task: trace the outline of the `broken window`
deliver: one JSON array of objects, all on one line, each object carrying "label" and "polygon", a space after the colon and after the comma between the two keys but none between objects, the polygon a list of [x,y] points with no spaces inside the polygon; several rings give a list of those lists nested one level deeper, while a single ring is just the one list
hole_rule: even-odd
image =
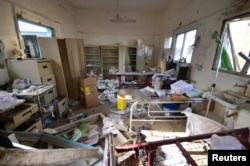
[{"label": "broken window", "polygon": [[195,29],[187,31],[177,34],[176,36],[175,45],[173,55],[174,61],[183,61],[188,63],[192,63],[191,62],[194,46],[194,42],[195,44],[197,30]]},{"label": "broken window", "polygon": [[53,37],[53,29],[49,27],[26,20],[19,18],[18,19],[18,26],[20,33],[21,46],[23,47],[26,57],[27,58],[42,58],[42,55],[38,41],[38,37],[42,37],[51,38]]},{"label": "broken window", "polygon": [[35,23],[22,19],[18,19],[18,24],[19,30],[22,36],[23,35],[30,35],[40,37],[45,37],[49,38],[53,37],[53,29],[49,27]]},{"label": "broken window", "polygon": [[217,44],[217,50],[213,66],[213,69],[217,69],[218,66],[220,70],[221,71],[230,73],[244,76],[246,75],[250,75],[250,67],[249,69],[250,61],[250,14],[245,14],[232,18],[228,19],[223,22],[223,28],[220,37],[217,32],[214,32],[212,36],[212,40],[213,38]]}]

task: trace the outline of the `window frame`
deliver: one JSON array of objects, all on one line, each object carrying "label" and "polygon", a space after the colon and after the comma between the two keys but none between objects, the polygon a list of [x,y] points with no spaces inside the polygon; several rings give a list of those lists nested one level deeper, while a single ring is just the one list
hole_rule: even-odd
[{"label": "window frame", "polygon": [[[47,38],[51,38],[55,37],[55,33],[54,28],[46,25],[43,25],[43,24],[28,20],[28,19],[21,18],[17,17],[17,19],[16,23],[18,28],[19,34],[20,35],[22,35],[22,33],[19,26],[19,20],[24,22],[32,24],[38,26],[45,28],[47,28],[51,30],[51,36]],[[39,37],[45,37],[43,36],[36,36]],[[35,34],[30,34],[33,35]],[[25,33],[24,35],[26,35]]]},{"label": "window frame", "polygon": [[[178,28],[178,29],[174,31],[173,36],[172,42],[171,53],[172,58],[175,59],[174,57],[175,53],[177,38],[178,35],[183,33],[185,34],[190,31],[195,30],[196,30],[195,39],[193,45],[195,47],[198,36],[198,25],[196,24],[192,24],[181,28]],[[191,65],[193,57],[194,53],[195,49],[194,51],[195,48],[193,48],[193,49],[190,62],[189,62]],[[183,52],[184,48],[183,46],[181,52]],[[185,36],[184,39],[183,41],[185,41]],[[182,58],[181,56],[180,61]]]},{"label": "window frame", "polygon": [[[241,12],[235,13],[230,15],[230,16],[223,18],[221,24],[221,29],[219,35],[220,39],[223,39],[223,37],[225,34],[225,29],[226,25],[225,23],[231,20],[238,19],[244,17],[250,17],[250,12],[248,11],[243,11]],[[220,65],[219,71],[225,73],[239,76],[246,77],[250,77],[250,74],[246,75],[248,74],[245,73],[246,69],[245,70],[241,69],[243,71],[236,71],[232,70],[232,71],[221,68],[221,66]],[[219,59],[221,50],[219,46],[215,43],[216,45],[216,50],[212,66],[212,70],[217,70],[217,69],[219,65],[217,64],[221,61]],[[250,66],[249,65],[248,70],[250,70]],[[249,54],[250,52],[250,47],[249,49]],[[233,66],[236,64],[232,64]],[[231,41],[230,44],[231,46]],[[237,52],[236,55],[238,54]],[[213,38],[212,40],[214,40]],[[248,56],[247,54],[246,56]],[[234,61],[233,63],[235,63]]]},{"label": "window frame", "polygon": [[[51,26],[44,25],[40,23],[37,23],[21,17],[18,17],[18,14],[16,20],[16,25],[18,34],[18,38],[20,46],[24,51],[26,57],[24,58],[38,59],[42,59],[43,57],[38,40],[38,38],[53,38],[55,33],[55,32],[54,28],[50,27]],[[50,32],[50,36],[47,36],[47,29],[44,33],[42,32],[40,36],[38,31],[36,34],[35,30],[32,34],[32,30],[30,34],[28,33],[22,33],[19,23],[19,21],[21,21],[35,26],[39,26],[39,27],[48,29]],[[29,41],[29,45],[28,43]]]}]

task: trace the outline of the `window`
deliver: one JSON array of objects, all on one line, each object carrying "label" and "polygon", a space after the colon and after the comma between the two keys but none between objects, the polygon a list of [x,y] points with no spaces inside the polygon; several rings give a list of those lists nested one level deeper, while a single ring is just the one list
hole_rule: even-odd
[{"label": "window", "polygon": [[164,49],[170,49],[172,44],[172,37],[167,37],[166,39],[165,37],[164,45]]},{"label": "window", "polygon": [[217,44],[217,50],[213,66],[213,69],[216,69],[218,66],[220,70],[221,71],[230,73],[244,76],[245,75],[250,75],[250,70],[249,65],[250,67],[250,14],[246,14],[239,16],[225,20],[223,23],[223,28],[221,34],[221,38],[216,31],[213,33],[212,37],[215,41]]},{"label": "window", "polygon": [[26,58],[42,58],[42,54],[40,48],[37,37],[44,37],[51,38],[53,35],[53,29],[42,25],[27,21],[28,20],[20,19],[19,17],[18,21],[18,25],[20,33],[20,34],[22,37],[21,42],[24,48],[24,51],[26,55]]},{"label": "window", "polygon": [[176,35],[176,40],[174,49],[173,56],[174,61],[178,61],[182,60],[188,63],[192,63],[191,62],[193,51],[194,45],[196,37],[197,30],[195,29],[193,30],[192,30],[180,33]]},{"label": "window", "polygon": [[21,19],[18,19],[18,24],[21,35],[31,35],[39,37],[46,37],[51,38],[53,35],[53,30],[52,28],[41,25]]}]

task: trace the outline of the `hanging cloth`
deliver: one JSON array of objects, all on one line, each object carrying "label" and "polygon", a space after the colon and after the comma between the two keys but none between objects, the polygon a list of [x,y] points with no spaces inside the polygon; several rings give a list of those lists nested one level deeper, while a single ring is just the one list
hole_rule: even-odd
[{"label": "hanging cloth", "polygon": [[212,36],[212,39],[216,39],[215,40],[220,49],[222,49],[221,62],[221,67],[228,70],[232,71],[233,69],[231,61],[228,53],[225,47],[223,46],[222,45],[222,41],[221,41],[217,32],[214,32]]}]

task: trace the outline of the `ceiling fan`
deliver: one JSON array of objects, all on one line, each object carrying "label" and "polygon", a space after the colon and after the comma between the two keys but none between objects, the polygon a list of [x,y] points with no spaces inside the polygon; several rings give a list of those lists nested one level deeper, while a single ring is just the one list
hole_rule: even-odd
[{"label": "ceiling fan", "polygon": [[125,17],[121,17],[119,14],[118,9],[119,4],[119,0],[117,0],[117,8],[115,9],[117,9],[115,17],[112,19],[111,18],[111,22],[116,23],[134,23],[137,21],[133,19],[127,19],[126,15]]}]

